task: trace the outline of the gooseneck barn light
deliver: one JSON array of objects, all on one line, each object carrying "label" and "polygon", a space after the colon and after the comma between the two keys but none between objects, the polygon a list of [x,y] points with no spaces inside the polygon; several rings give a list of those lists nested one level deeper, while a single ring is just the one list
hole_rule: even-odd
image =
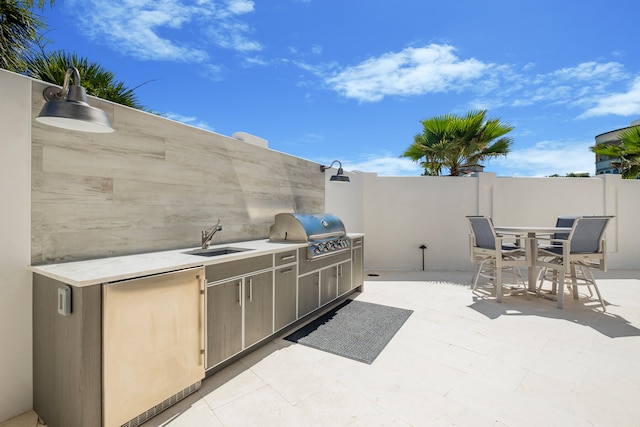
[{"label": "gooseneck barn light", "polygon": [[320,168],[321,172],[325,172],[325,170],[331,168],[336,163],[338,163],[339,167],[336,175],[334,175],[330,177],[330,181],[341,182],[350,182],[350,178],[348,176],[344,175],[344,172],[340,161],[336,160],[334,160],[331,164],[330,166],[325,166],[321,165]]},{"label": "gooseneck barn light", "polygon": [[[104,111],[89,105],[85,89],[80,84],[80,75],[77,68],[73,67],[66,70],[63,87],[51,86],[46,88],[43,92],[43,96],[47,100],[36,120],[41,123],[61,128],[83,132],[104,133],[113,132],[108,116]],[[70,79],[73,74],[73,84],[69,84]]]}]

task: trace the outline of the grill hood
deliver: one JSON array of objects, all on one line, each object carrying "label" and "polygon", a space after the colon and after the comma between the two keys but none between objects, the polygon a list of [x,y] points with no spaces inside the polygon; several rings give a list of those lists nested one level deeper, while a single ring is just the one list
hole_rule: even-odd
[{"label": "grill hood", "polygon": [[308,214],[286,213],[280,213],[275,215],[275,222],[270,228],[270,234],[269,239],[272,241],[281,242],[286,241],[299,243],[302,242],[309,242],[345,236],[346,232],[343,222],[336,216],[331,214]]}]

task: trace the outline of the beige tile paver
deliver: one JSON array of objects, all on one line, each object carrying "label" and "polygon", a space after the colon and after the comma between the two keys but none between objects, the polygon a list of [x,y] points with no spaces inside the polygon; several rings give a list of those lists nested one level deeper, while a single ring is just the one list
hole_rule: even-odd
[{"label": "beige tile paver", "polygon": [[505,296],[502,305],[489,297],[473,294],[468,286],[471,272],[379,272],[379,277],[367,277],[365,292],[352,295],[359,300],[415,310],[411,316],[374,362],[369,365],[286,341],[279,337],[204,381],[199,391],[146,423],[142,427],[329,426],[485,426],[489,427],[552,426],[637,426],[640,419],[640,311],[640,272],[636,270],[618,270],[600,274],[599,286],[608,305],[606,314],[582,295],[578,302],[567,296],[564,310],[557,309],[553,301],[537,297]]}]

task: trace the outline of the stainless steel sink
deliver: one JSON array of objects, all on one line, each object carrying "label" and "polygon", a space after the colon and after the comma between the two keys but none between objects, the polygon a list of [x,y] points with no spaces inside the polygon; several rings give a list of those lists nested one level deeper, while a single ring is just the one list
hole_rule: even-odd
[{"label": "stainless steel sink", "polygon": [[223,247],[221,248],[200,249],[196,249],[185,252],[185,254],[201,256],[210,257],[225,255],[253,250],[253,249],[233,247]]}]

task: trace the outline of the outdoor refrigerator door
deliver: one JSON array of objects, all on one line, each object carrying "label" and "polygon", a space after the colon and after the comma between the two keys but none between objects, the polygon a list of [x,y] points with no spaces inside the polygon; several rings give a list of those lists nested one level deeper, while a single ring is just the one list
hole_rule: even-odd
[{"label": "outdoor refrigerator door", "polygon": [[105,427],[120,426],[204,378],[204,312],[203,295],[205,275],[204,268],[196,268],[103,285],[103,418]]}]

